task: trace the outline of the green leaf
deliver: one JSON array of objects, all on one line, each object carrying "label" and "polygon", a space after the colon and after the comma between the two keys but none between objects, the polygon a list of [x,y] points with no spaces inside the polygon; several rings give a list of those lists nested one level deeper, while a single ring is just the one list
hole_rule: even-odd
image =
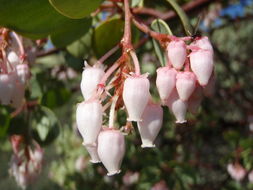
[{"label": "green leaf", "polygon": [[66,103],[70,98],[71,96],[71,92],[65,88],[63,87],[58,87],[60,86],[53,88],[46,91],[48,92],[44,93],[41,103],[41,104],[46,106],[50,108],[54,108],[59,107]]},{"label": "green leaf", "polygon": [[103,55],[112,48],[118,43],[119,43],[122,37],[123,33],[124,25],[124,21],[118,18],[114,18],[109,20],[108,20],[99,25],[95,30],[93,34],[93,47],[95,52],[99,57]]},{"label": "green leaf", "polygon": [[56,139],[59,134],[61,125],[58,119],[54,113],[54,112],[49,109],[49,108],[43,106],[39,106],[32,114],[32,122],[31,122],[33,129],[33,135],[36,141],[43,145],[49,144]]},{"label": "green leaf", "polygon": [[[6,27],[11,29],[25,36],[36,39],[46,37],[50,34],[57,33],[62,30],[66,30],[66,26],[70,27],[75,26],[76,28],[76,20],[70,19],[63,16],[56,11],[53,8],[48,1],[44,0],[28,0],[24,1],[16,0],[0,0],[1,5],[0,8],[0,26]],[[77,21],[83,27],[83,23],[80,23],[82,21]],[[88,20],[83,20],[85,24]]]},{"label": "green leaf", "polygon": [[60,13],[65,16],[70,18],[77,19],[83,18],[88,16],[94,11],[98,8],[102,1],[102,0],[61,0],[49,0],[50,4]]},{"label": "green leaf", "polygon": [[91,47],[92,39],[92,34],[93,30],[91,28],[91,30],[81,37],[81,38],[67,46],[67,51],[72,55],[78,58],[87,58],[87,56],[91,50],[90,47]]},{"label": "green leaf", "polygon": [[91,19],[83,19],[81,20],[73,20],[72,22],[66,23],[65,27],[63,29],[59,30],[51,35],[51,40],[56,47],[64,47],[70,44],[88,32],[91,27]]},{"label": "green leaf", "polygon": [[179,6],[175,0],[166,0],[172,7],[178,15],[182,23],[186,34],[188,35],[192,35],[193,33],[193,29],[190,23],[190,21],[188,17],[181,7]]},{"label": "green leaf", "polygon": [[10,115],[6,109],[2,107],[0,107],[0,138],[4,137],[5,136],[10,125],[10,121],[11,119]]},{"label": "green leaf", "polygon": [[[152,22],[151,27],[154,31],[165,34],[173,35],[172,32],[170,28],[164,21],[160,19],[157,19]],[[164,66],[166,65],[166,57],[164,55],[164,49],[160,47],[159,43],[156,40],[152,39],[155,51],[156,54],[158,58],[161,65]]]}]

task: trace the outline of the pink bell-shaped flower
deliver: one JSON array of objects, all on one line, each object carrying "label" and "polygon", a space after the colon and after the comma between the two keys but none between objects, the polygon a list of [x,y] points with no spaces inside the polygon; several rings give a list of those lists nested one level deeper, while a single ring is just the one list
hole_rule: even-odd
[{"label": "pink bell-shaped flower", "polygon": [[24,99],[25,93],[25,86],[22,84],[18,82],[17,81],[13,91],[12,97],[11,100],[12,98],[12,103],[11,105],[15,108],[20,108],[18,107],[22,106],[22,104]]},{"label": "pink bell-shaped flower", "polygon": [[198,110],[203,98],[202,88],[199,86],[197,86],[192,94],[188,100],[188,108],[189,112],[191,112],[193,114],[197,114]]},{"label": "pink bell-shaped flower", "polygon": [[7,74],[0,74],[0,102],[1,104],[6,105],[10,104],[12,100],[12,96],[14,91],[15,85],[15,81],[16,77],[15,73],[9,73]]},{"label": "pink bell-shaped flower", "polygon": [[162,67],[158,69],[157,68],[157,73],[156,84],[161,100],[164,105],[166,103],[168,98],[175,87],[176,83],[176,74],[177,74],[176,70],[168,67]]},{"label": "pink bell-shaped flower", "polygon": [[91,158],[90,161],[92,163],[100,163],[101,161],[98,155],[97,148],[97,146],[86,146],[86,148]]},{"label": "pink bell-shaped flower", "polygon": [[187,101],[189,97],[190,97],[194,90],[196,85],[196,79],[195,75],[191,72],[178,72],[176,77],[177,79],[176,84],[176,88],[179,96],[181,100],[186,101]]},{"label": "pink bell-shaped flower", "polygon": [[210,78],[207,85],[203,87],[203,92],[206,97],[210,97],[214,96],[215,90],[215,78],[214,73]]},{"label": "pink bell-shaped flower", "polygon": [[234,164],[231,163],[227,165],[227,170],[230,175],[233,179],[237,181],[241,181],[245,176],[246,174],[246,170],[239,164],[238,163]]},{"label": "pink bell-shaped flower", "polygon": [[85,64],[85,67],[83,73],[82,71],[82,75],[81,86],[80,84],[82,94],[85,100],[88,100],[95,92],[97,88],[97,86],[100,82],[100,81],[104,75],[105,74],[103,69],[100,67],[96,67],[94,66],[92,67],[87,64]]},{"label": "pink bell-shaped flower", "polygon": [[91,101],[86,101],[79,104],[78,103],[76,114],[76,120],[78,129],[83,138],[84,142],[83,144],[86,146],[96,146],[96,142],[97,138],[102,126],[102,106],[99,100],[93,100]]},{"label": "pink bell-shaped flower", "polygon": [[20,64],[16,66],[17,78],[18,79],[20,83],[25,84],[26,84],[27,80],[29,79],[30,73],[29,66],[26,64]]},{"label": "pink bell-shaped flower", "polygon": [[162,126],[163,118],[163,111],[160,105],[151,103],[148,103],[148,104],[145,109],[143,114],[142,117],[143,120],[137,123],[138,125],[138,130],[139,130],[142,142],[141,148],[151,147],[155,147],[154,143],[153,143],[159,132]]},{"label": "pink bell-shaped flower", "polygon": [[192,70],[196,76],[198,81],[201,86],[205,86],[207,85],[213,71],[213,57],[211,52],[207,50],[196,50],[198,51],[193,51],[190,55],[190,65]]},{"label": "pink bell-shaped flower", "polygon": [[203,37],[198,38],[193,42],[190,44],[193,45],[204,50],[208,50],[209,51],[213,54],[213,48],[207,36],[203,36]]},{"label": "pink bell-shaped flower", "polygon": [[98,149],[97,149],[99,157],[108,172],[107,175],[110,176],[120,173],[120,168],[123,157],[125,153],[125,140],[123,135],[119,130],[111,129],[105,129],[99,133],[98,140]]},{"label": "pink bell-shaped flower", "polygon": [[183,66],[187,56],[186,45],[184,41],[180,40],[174,40],[176,41],[171,41],[168,45],[167,49],[168,53],[168,57],[170,62],[173,66],[174,68],[178,70],[182,69]]},{"label": "pink bell-shaped flower", "polygon": [[176,89],[174,89],[168,100],[167,105],[171,111],[174,115],[176,119],[176,123],[184,123],[186,122],[185,118],[187,109],[187,102],[183,101],[180,99]]},{"label": "pink bell-shaped flower", "polygon": [[138,76],[134,75],[130,76],[126,79],[124,83],[123,94],[123,98],[128,114],[128,121],[141,121],[142,119],[141,117],[148,102],[150,94],[149,91],[150,84],[146,74],[144,75]]}]

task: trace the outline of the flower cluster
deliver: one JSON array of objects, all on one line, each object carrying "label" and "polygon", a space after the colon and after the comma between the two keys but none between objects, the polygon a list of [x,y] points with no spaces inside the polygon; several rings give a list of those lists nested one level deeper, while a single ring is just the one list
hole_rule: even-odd
[{"label": "flower cluster", "polygon": [[25,143],[23,138],[24,137],[15,135],[11,137],[11,141],[13,148],[14,153],[11,160],[10,167],[10,175],[14,177],[17,183],[20,187],[24,189],[31,183],[36,179],[41,170],[43,158],[43,151],[41,147],[35,142],[33,144],[34,148],[32,150],[32,146]]},{"label": "flower cluster", "polygon": [[[128,112],[127,125],[132,122],[137,122],[138,128],[142,142],[142,147],[155,147],[154,142],[162,126],[163,116],[163,110],[161,105],[166,105],[176,117],[176,123],[182,123],[186,122],[185,116],[187,109],[192,113],[196,113],[202,99],[202,92],[208,96],[212,95],[214,88],[213,61],[213,51],[212,46],[207,37],[200,37],[193,39],[189,46],[181,38],[173,37],[167,45],[166,52],[168,60],[166,66],[158,69],[156,83],[161,100],[161,104],[153,102],[150,92],[150,82],[148,79],[148,74],[141,74],[139,68],[139,63],[136,55],[134,51],[130,50],[127,55],[132,58],[135,68],[135,73],[132,72],[129,59],[122,62],[118,61],[105,72],[100,63],[90,66],[86,63],[85,68],[82,74],[81,88],[82,94],[85,100],[77,105],[76,116],[77,127],[83,139],[83,143],[90,155],[92,164],[102,162],[108,172],[109,176],[119,173],[122,160],[125,153],[125,140],[122,132],[114,127],[114,118],[115,110],[122,108]],[[111,104],[108,127],[104,126],[103,117],[106,113],[107,106]],[[120,64],[121,66],[108,85],[105,85],[106,80]],[[113,96],[110,94],[114,86]]]},{"label": "flower cluster", "polygon": [[19,108],[22,104],[24,99],[25,92],[25,88],[30,76],[30,72],[28,64],[24,62],[24,54],[18,51],[16,46],[19,46],[14,43],[14,39],[20,40],[18,36],[14,33],[10,33],[7,37],[3,38],[5,31],[4,29],[1,36],[0,41],[7,43],[5,47],[0,54],[0,104],[5,105],[10,105],[15,108]]}]

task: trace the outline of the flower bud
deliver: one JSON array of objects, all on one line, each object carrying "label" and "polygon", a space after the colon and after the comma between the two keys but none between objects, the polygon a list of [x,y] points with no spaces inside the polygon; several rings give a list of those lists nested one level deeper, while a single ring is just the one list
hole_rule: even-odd
[{"label": "flower bud", "polygon": [[187,102],[181,100],[179,97],[176,89],[174,89],[168,100],[167,105],[171,111],[174,115],[176,119],[176,123],[184,123],[186,122],[185,118],[187,109]]},{"label": "flower bud", "polygon": [[7,59],[10,64],[14,67],[19,64],[21,63],[21,61],[17,54],[13,51],[10,51],[7,56]]},{"label": "flower bud", "polygon": [[7,105],[11,103],[11,101],[15,86],[15,75],[14,73],[11,73],[7,74],[0,74],[0,103],[4,105]]},{"label": "flower bud", "polygon": [[230,164],[232,163],[228,164],[227,169],[227,170],[231,177],[237,181],[240,181],[245,177],[246,173],[245,169],[239,164],[238,163],[234,164]]},{"label": "flower bud", "polygon": [[213,54],[213,48],[207,36],[203,36],[203,37],[198,38],[193,42],[190,44],[196,46],[204,50],[208,50],[209,51]]},{"label": "flower bud", "polygon": [[90,161],[92,163],[100,163],[101,161],[98,155],[97,150],[97,146],[86,146],[86,148],[91,158]]},{"label": "flower bud", "polygon": [[196,79],[195,75],[191,72],[178,72],[176,77],[177,79],[176,84],[176,88],[179,96],[181,100],[186,101],[187,101],[189,97],[190,97],[194,90],[196,85]]},{"label": "flower bud", "polygon": [[199,107],[203,98],[202,92],[202,88],[199,86],[197,86],[194,91],[190,97],[188,101],[188,108],[189,112],[191,112],[193,114],[197,114]]},{"label": "flower bud", "polygon": [[143,120],[137,123],[138,125],[138,130],[139,130],[142,142],[141,148],[151,147],[155,147],[155,145],[153,143],[159,132],[162,126],[163,118],[163,111],[160,105],[149,103],[146,107],[142,116],[142,118]]},{"label": "flower bud", "polygon": [[86,101],[79,104],[78,103],[76,114],[76,120],[78,129],[81,134],[83,138],[84,142],[83,144],[89,146],[96,146],[96,143],[97,137],[101,129],[102,125],[102,107],[101,103],[97,100],[94,100],[90,101]]},{"label": "flower bud", "polygon": [[85,100],[88,100],[95,92],[97,88],[97,86],[104,75],[105,74],[103,69],[99,67],[92,67],[88,65],[86,65],[86,66],[83,72],[82,71],[82,75],[81,86],[80,84],[82,94]]},{"label": "flower bud", "polygon": [[29,66],[26,64],[20,64],[16,66],[17,77],[20,83],[22,84],[26,84],[26,83],[29,78],[30,73]]},{"label": "flower bud", "polygon": [[124,83],[123,94],[123,100],[127,110],[128,114],[128,121],[141,121],[142,119],[141,117],[148,102],[150,94],[149,91],[150,84],[148,78],[147,80],[147,75],[142,75],[140,76],[130,76],[126,79]]},{"label": "flower bud", "polygon": [[170,61],[174,68],[178,70],[182,69],[183,66],[186,59],[187,54],[185,42],[181,40],[176,40],[178,41],[171,41],[168,46],[167,48],[169,61]]},{"label": "flower bud", "polygon": [[107,175],[110,176],[120,173],[120,168],[123,157],[125,153],[125,140],[123,135],[119,130],[111,129],[106,129],[102,131],[101,131],[98,137],[98,155],[108,172]]},{"label": "flower bud", "polygon": [[176,75],[177,73],[175,69],[172,69],[168,67],[162,67],[158,69],[157,68],[157,73],[156,84],[161,100],[163,104],[166,103],[167,100],[174,88],[176,84]]},{"label": "flower bud", "polygon": [[213,57],[211,52],[207,50],[196,50],[198,51],[193,51],[190,55],[190,62],[191,68],[194,73],[195,74],[200,85],[203,86],[207,85],[212,73],[213,69]]}]

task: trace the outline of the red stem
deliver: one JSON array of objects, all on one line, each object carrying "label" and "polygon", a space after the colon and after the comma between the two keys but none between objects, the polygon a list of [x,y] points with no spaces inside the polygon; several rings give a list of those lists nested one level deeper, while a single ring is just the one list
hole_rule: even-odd
[{"label": "red stem", "polygon": [[131,36],[131,14],[129,4],[129,0],[124,0],[125,19],[125,22],[124,33],[123,37],[121,41],[123,48],[123,53],[126,53],[132,49]]}]

